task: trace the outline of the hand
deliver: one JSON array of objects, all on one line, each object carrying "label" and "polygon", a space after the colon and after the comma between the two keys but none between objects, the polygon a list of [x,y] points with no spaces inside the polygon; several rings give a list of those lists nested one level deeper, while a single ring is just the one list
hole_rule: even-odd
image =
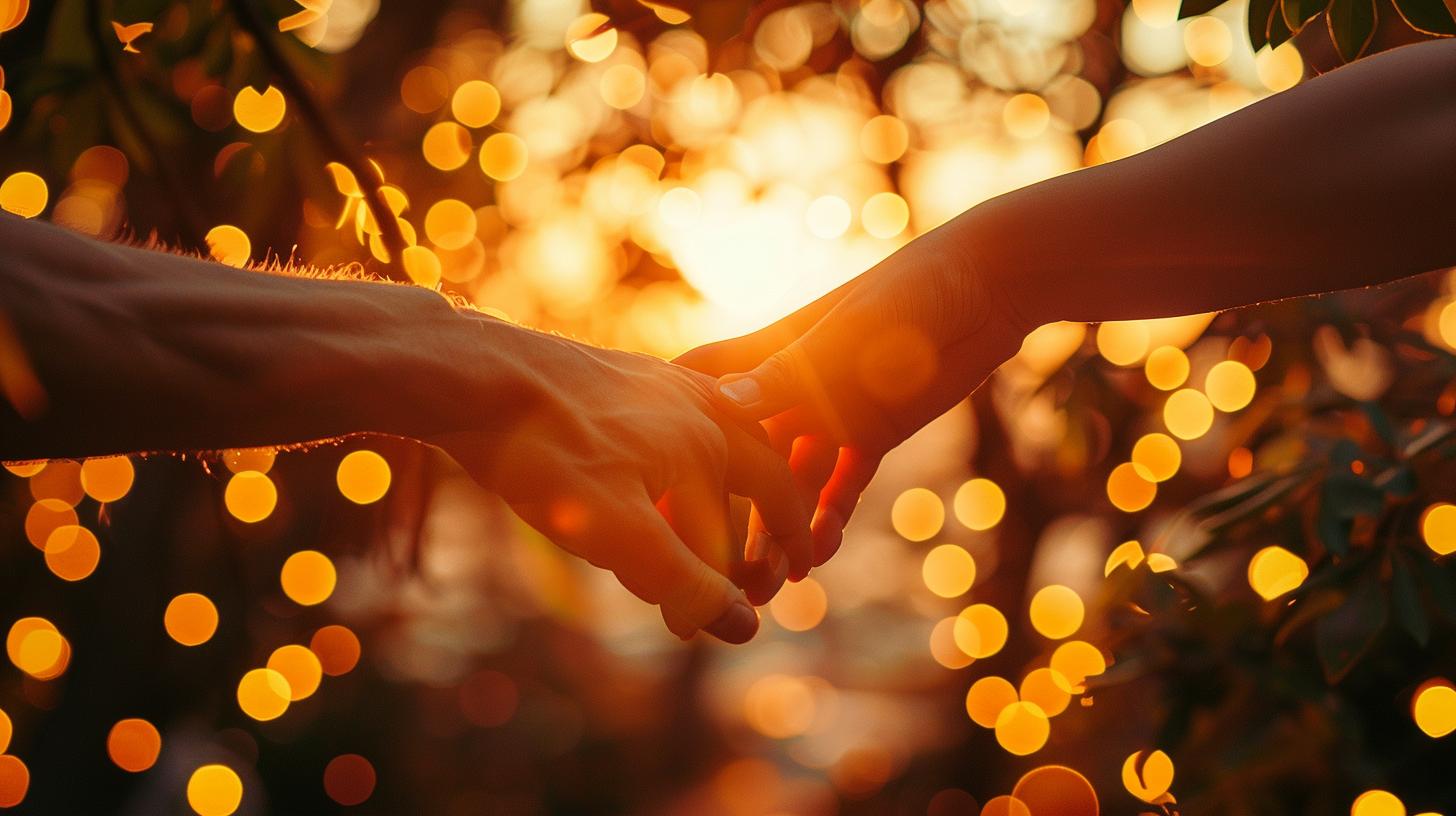
[{"label": "hand", "polygon": [[[719,377],[720,401],[746,418],[763,420],[773,447],[787,457],[803,504],[816,508],[812,528],[815,567],[825,562],[840,547],[843,529],[884,454],[974,390],[997,367],[1016,352],[1030,328],[992,276],[974,264],[953,223],[912,242],[863,275],[777,323],[752,334],[694,349],[676,362]],[[750,521],[750,557],[771,550],[772,538],[760,538],[761,520]]]},{"label": "hand", "polygon": [[522,330],[509,354],[520,360],[530,382],[521,408],[505,430],[454,432],[429,439],[461,463],[480,484],[501,495],[524,520],[562,548],[612,572],[634,595],[659,606],[669,629],[685,639],[701,628],[730,643],[746,642],[758,629],[758,617],[748,600],[778,586],[764,564],[743,564],[742,537],[732,529],[728,507],[729,493],[751,498],[763,523],[784,546],[790,561],[806,568],[812,556],[807,511],[799,504],[787,464],[758,438],[713,407],[713,379],[646,356],[593,348],[556,337]]}]

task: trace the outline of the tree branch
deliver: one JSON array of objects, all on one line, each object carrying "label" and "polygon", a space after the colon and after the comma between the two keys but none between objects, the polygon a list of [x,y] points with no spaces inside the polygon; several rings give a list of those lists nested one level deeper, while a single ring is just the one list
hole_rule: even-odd
[{"label": "tree branch", "polygon": [[343,130],[328,114],[279,46],[272,27],[266,22],[250,0],[230,0],[229,6],[240,26],[252,37],[262,56],[305,123],[313,133],[326,154],[349,169],[360,183],[363,199],[380,230],[380,236],[391,260],[389,277],[408,281],[397,262],[407,245],[400,228],[382,193],[385,180],[374,164],[365,160],[360,149],[344,135]]}]

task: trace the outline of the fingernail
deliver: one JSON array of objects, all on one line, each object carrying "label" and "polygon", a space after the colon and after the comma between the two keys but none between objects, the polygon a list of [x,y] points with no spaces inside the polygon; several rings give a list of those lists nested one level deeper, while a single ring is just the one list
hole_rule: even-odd
[{"label": "fingernail", "polygon": [[740,379],[719,383],[719,390],[729,400],[743,407],[748,407],[758,402],[761,397],[761,390],[757,382],[751,378],[745,377]]},{"label": "fingernail", "polygon": [[739,600],[703,630],[727,643],[736,644],[745,643],[753,637],[759,626],[759,618],[756,610],[745,602]]},{"label": "fingernail", "polygon": [[766,532],[760,531],[751,539],[745,552],[745,560],[756,561],[769,557],[774,549],[772,538]]}]

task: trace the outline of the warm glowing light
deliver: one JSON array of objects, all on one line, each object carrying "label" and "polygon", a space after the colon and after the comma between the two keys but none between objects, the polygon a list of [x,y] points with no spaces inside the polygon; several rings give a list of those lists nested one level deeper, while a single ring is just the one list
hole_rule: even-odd
[{"label": "warm glowing light", "polygon": [[863,206],[861,212],[861,221],[866,232],[875,237],[883,239],[893,238],[904,231],[909,222],[909,208],[904,199],[894,192],[881,192],[870,197]]},{"label": "warm glowing light", "polygon": [[28,790],[30,776],[27,766],[18,757],[8,755],[0,755],[0,808],[9,808],[17,806],[24,800]]},{"label": "warm glowing light", "polygon": [[1156,496],[1157,486],[1151,478],[1151,471],[1141,470],[1138,464],[1130,462],[1117,465],[1110,474],[1107,481],[1106,490],[1109,498],[1113,505],[1124,512],[1137,512],[1149,506]]},{"label": "warm glowing light", "polygon": [[578,59],[588,63],[600,62],[611,55],[618,43],[618,32],[614,26],[602,31],[603,25],[609,22],[606,15],[594,12],[580,16],[566,30],[565,44],[569,52]]},{"label": "warm glowing light", "polygon": [[255,471],[266,474],[272,469],[276,456],[276,451],[271,448],[259,448],[255,449],[232,449],[224,451],[222,456],[225,467],[232,473],[240,473],[246,471]]},{"label": "warm glowing light", "polygon": [[932,629],[929,640],[929,648],[932,658],[943,667],[954,670],[964,668],[974,662],[974,659],[964,653],[955,642],[954,635],[955,615],[939,620]]},{"label": "warm glowing light", "polygon": [[241,268],[247,264],[251,257],[251,241],[244,231],[233,225],[224,224],[216,226],[209,230],[205,237],[210,256],[215,260],[227,265]]},{"label": "warm glowing light", "polygon": [[1073,640],[1062,644],[1054,651],[1050,663],[1050,668],[1062,674],[1076,691],[1084,686],[1087,678],[1105,673],[1107,666],[1106,661],[1100,650],[1085,641]]},{"label": "warm glowing light", "polygon": [[80,479],[81,464],[67,460],[52,460],[43,470],[30,478],[29,485],[32,497],[39,501],[48,498],[58,499],[73,507],[79,503],[85,495]]},{"label": "warm glowing light", "polygon": [[1029,614],[1034,628],[1046,638],[1057,640],[1071,636],[1079,629],[1083,621],[1085,612],[1083,603],[1079,595],[1070,587],[1054,584],[1043,588],[1034,595],[1030,603]]},{"label": "warm glowing light", "polygon": [[136,773],[148,770],[155,764],[161,749],[161,736],[155,727],[145,719],[129,718],[115,722],[108,735],[107,742],[108,755],[117,766],[126,771]]},{"label": "warm glowing light", "polygon": [[248,671],[239,682],[236,695],[239,706],[246,715],[258,721],[268,721],[278,718],[287,710],[292,694],[286,678],[279,672],[273,669],[263,668]]},{"label": "warm glowing light", "polygon": [[1177,388],[1186,382],[1190,369],[1190,363],[1185,353],[1175,346],[1164,345],[1155,349],[1149,354],[1145,363],[1145,373],[1149,383],[1160,390],[1169,391]]},{"label": "warm glowing light", "polygon": [[964,526],[977,531],[989,530],[997,525],[1004,515],[1006,507],[1006,498],[1004,492],[995,482],[985,478],[974,478],[961,485],[957,490],[953,498],[953,511],[955,516]]},{"label": "warm glowing light", "polygon": [[965,703],[968,714],[973,722],[985,728],[994,728],[1001,712],[1008,706],[1018,702],[1017,691],[1008,680],[997,676],[987,676],[979,679],[968,690]]},{"label": "warm glowing light", "polygon": [[1248,580],[1251,587],[1265,600],[1270,600],[1297,589],[1309,575],[1308,565],[1301,557],[1279,546],[1267,546],[1257,552],[1250,561],[1248,567]]},{"label": "warm glowing light", "polygon": [[1096,344],[1099,352],[1107,361],[1119,366],[1129,366],[1140,362],[1148,352],[1150,343],[1150,334],[1146,325],[1138,321],[1103,322],[1099,325],[1096,334]]},{"label": "warm glowing light", "polygon": [[1171,394],[1164,406],[1163,416],[1165,425],[1170,433],[1179,439],[1188,440],[1196,439],[1206,434],[1212,426],[1214,415],[1212,406],[1207,397],[1195,389],[1185,388]]},{"label": "warm glowing light", "polygon": [[348,807],[361,804],[369,799],[373,792],[376,784],[376,775],[373,765],[365,758],[357,754],[345,754],[333,758],[325,768],[323,780],[324,788],[329,797],[338,804]]},{"label": "warm glowing light", "polygon": [[1183,31],[1184,45],[1191,60],[1199,65],[1211,67],[1221,64],[1230,57],[1233,47],[1233,37],[1227,24],[1219,18],[1208,16],[1201,16],[1190,21]]},{"label": "warm glowing light", "polygon": [[298,604],[308,606],[320,604],[329,598],[336,585],[337,575],[332,561],[322,553],[311,549],[293,553],[285,562],[280,573],[280,582],[285,595]]},{"label": "warm glowing light", "polygon": [[1420,525],[1424,542],[1431,550],[1440,555],[1446,555],[1456,551],[1456,505],[1439,502],[1428,507],[1422,515]]},{"label": "warm glowing light", "polygon": [[44,461],[36,461],[38,462],[20,463],[5,463],[2,468],[11,474],[21,478],[28,478],[36,475],[46,468],[48,462]]},{"label": "warm glowing light", "polygon": [[341,493],[348,499],[357,504],[368,504],[378,501],[387,493],[391,482],[391,472],[387,461],[378,453],[368,450],[358,450],[350,453],[342,459],[337,469],[336,480]]},{"label": "warm glowing light", "polygon": [[1070,703],[1072,690],[1070,682],[1058,671],[1048,668],[1038,668],[1029,673],[1023,680],[1019,690],[1020,699],[1037,705],[1047,717],[1053,717],[1063,712]]},{"label": "warm glowing light", "polygon": [[820,623],[827,612],[827,596],[822,586],[812,578],[806,578],[800,582],[785,584],[769,605],[770,613],[776,622],[785,629],[798,632],[810,630]]},{"label": "warm glowing light", "polygon": [[470,158],[473,148],[470,132],[454,121],[444,121],[431,126],[424,135],[421,147],[424,158],[431,166],[443,171],[450,171],[462,167]]},{"label": "warm glowing light", "polygon": [[268,518],[276,507],[278,497],[276,487],[267,475],[254,471],[243,471],[232,476],[224,490],[224,503],[230,514],[239,520],[248,523],[255,523]]},{"label": "warm glowing light", "polygon": [[980,811],[979,816],[1033,816],[1027,805],[1011,795],[1003,795],[993,797],[987,801]]},{"label": "warm glowing light", "polygon": [[809,206],[806,212],[806,224],[811,234],[823,239],[832,239],[840,237],[847,231],[852,221],[853,213],[848,203],[838,196],[826,195],[815,199]]},{"label": "warm glowing light", "polygon": [[187,800],[192,809],[200,816],[231,816],[238,808],[241,803],[243,792],[242,782],[236,772],[224,765],[210,764],[197,768],[190,776],[187,786]]},{"label": "warm glowing light", "polygon": [[816,708],[813,688],[804,679],[780,674],[770,674],[756,680],[748,689],[745,698],[745,717],[749,725],[766,736],[777,739],[785,739],[798,736],[806,732],[813,723]]},{"label": "warm glowing light", "polygon": [[406,273],[414,283],[427,288],[434,288],[438,286],[443,276],[442,264],[438,255],[427,247],[416,245],[406,247],[401,253],[401,259]]},{"label": "warm glowing light", "polygon": [[909,134],[907,127],[900,119],[890,115],[879,115],[868,120],[861,130],[859,140],[861,149],[865,156],[872,161],[882,164],[889,164],[901,158],[908,148]]},{"label": "warm glowing light", "polygon": [[330,676],[341,676],[348,673],[357,665],[361,652],[361,645],[356,635],[347,627],[335,624],[325,626],[316,631],[310,642],[309,647],[319,659],[322,672]]},{"label": "warm glowing light", "polygon": [[6,639],[7,656],[16,667],[27,674],[39,677],[48,675],[61,661],[66,650],[65,641],[51,621],[38,617],[22,617],[12,624]]},{"label": "warm glowing light", "polygon": [[1214,365],[1208,372],[1205,382],[1205,392],[1210,403],[1219,411],[1232,412],[1244,408],[1252,401],[1256,388],[1256,382],[1253,373],[1244,363],[1232,360],[1225,360]]},{"label": "warm glowing light", "polygon": [[1298,51],[1293,42],[1287,42],[1274,49],[1263,49],[1256,55],[1255,64],[1257,74],[1261,83],[1272,92],[1279,92],[1295,86],[1303,78],[1304,64]]},{"label": "warm glowing light", "polygon": [[13,724],[7,713],[0,709],[0,755],[7,751],[13,736]]},{"label": "warm glowing light", "polygon": [[1406,809],[1404,803],[1393,794],[1383,790],[1371,790],[1363,793],[1354,800],[1351,807],[1351,816],[1406,816]]},{"label": "warm glowing light", "polygon": [[1049,721],[1041,708],[1033,703],[1023,701],[1010,704],[999,713],[995,726],[995,731],[998,744],[1007,752],[1020,756],[1026,756],[1039,750],[1045,745],[1050,733]]},{"label": "warm glowing light", "polygon": [[[28,13],[30,5],[30,0],[0,0],[0,32],[9,31],[19,26],[25,19]],[[3,84],[3,73],[0,73],[0,84]]]},{"label": "warm glowing light", "polygon": [[[1173,762],[1167,754],[1160,750],[1155,750],[1150,753],[1145,751],[1136,752],[1126,758],[1122,768],[1122,779],[1125,789],[1134,796],[1146,802],[1152,803],[1161,798],[1171,787],[1175,773]],[[1140,773],[1138,766],[1141,762]]]},{"label": "warm glowing light", "polygon": [[1029,816],[1040,814],[1055,814],[1059,816],[1099,816],[1100,804],[1095,790],[1089,781],[1079,772],[1069,767],[1058,765],[1049,765],[1036,768],[1023,775],[1013,788],[1012,797],[1023,803]]},{"label": "warm glowing light", "polygon": [[496,133],[487,138],[482,145],[479,156],[479,163],[482,170],[487,176],[496,181],[510,181],[520,176],[525,170],[528,160],[528,154],[526,144],[520,137],[510,133]]},{"label": "warm glowing light", "polygon": [[52,532],[62,527],[78,524],[77,514],[71,505],[59,499],[48,498],[39,500],[33,503],[27,513],[24,525],[27,538],[33,546],[43,551]]},{"label": "warm glowing light", "polygon": [[197,593],[184,593],[176,596],[170,601],[164,613],[164,627],[169,636],[178,643],[185,646],[196,646],[207,642],[214,634],[218,625],[218,613],[212,601],[204,595]]},{"label": "warm glowing light", "polygon": [[408,70],[401,82],[401,99],[405,106],[416,113],[425,114],[433,113],[441,108],[450,97],[448,77],[441,69],[429,65],[421,65]]},{"label": "warm glowing light", "polygon": [[48,189],[46,183],[38,174],[22,171],[8,176],[0,185],[0,209],[25,218],[32,218],[44,211],[48,200]]},{"label": "warm glowing light", "polygon": [[1022,93],[1010,97],[1003,108],[1002,115],[1005,127],[1012,136],[1022,139],[1033,139],[1042,135],[1046,130],[1050,122],[1050,109],[1045,99],[1035,93]]},{"label": "warm glowing light", "polygon": [[644,97],[646,89],[646,78],[642,70],[633,65],[625,64],[618,64],[605,69],[599,81],[599,90],[602,100],[611,107],[620,110],[626,110],[636,105]]},{"label": "warm glowing light", "polygon": [[974,583],[976,572],[975,562],[971,554],[961,547],[953,544],[944,544],[931,549],[926,555],[922,565],[922,577],[927,588],[933,593],[941,597],[948,598],[958,597],[968,591]]},{"label": "warm glowing light", "polygon": [[969,656],[979,659],[988,658],[1000,651],[1007,639],[1008,627],[1006,620],[999,610],[987,604],[974,604],[963,609],[956,619],[953,630],[954,639],[958,647]]},{"label": "warm glowing light", "polygon": [[113,502],[122,498],[129,492],[134,480],[134,468],[129,458],[122,456],[86,460],[82,465],[80,475],[81,483],[87,495],[99,502]]},{"label": "warm glowing light", "polygon": [[233,112],[235,121],[243,128],[255,133],[265,133],[274,129],[281,123],[286,112],[286,101],[281,91],[270,84],[262,93],[249,86],[245,86],[237,92],[233,102]]},{"label": "warm glowing light", "polygon": [[1177,473],[1182,461],[1181,450],[1175,440],[1163,433],[1150,433],[1140,438],[1135,444],[1132,451],[1131,462],[1139,468],[1139,474],[1156,482],[1166,481]]},{"label": "warm glowing light", "polygon": [[474,128],[484,127],[494,121],[499,114],[501,107],[501,96],[493,85],[482,80],[471,80],[459,85],[451,99],[451,112],[455,119],[467,127]]},{"label": "warm glowing light", "polygon": [[92,574],[98,565],[101,554],[99,543],[95,535],[87,528],[76,525],[68,525],[57,528],[47,538],[44,549],[45,562],[53,574],[64,580],[73,582],[82,580]]},{"label": "warm glowing light", "polygon": [[916,487],[906,490],[895,499],[891,509],[891,525],[898,534],[910,541],[915,542],[925,541],[937,535],[943,527],[945,512],[943,503],[939,496],[929,489]]},{"label": "warm glowing light", "polygon": [[1130,569],[1134,569],[1143,562],[1145,556],[1139,541],[1129,540],[1119,545],[1109,554],[1104,567],[1104,577],[1109,576],[1116,568],[1125,564]]},{"label": "warm glowing light", "polygon": [[443,199],[430,207],[426,214],[424,222],[425,233],[434,244],[446,249],[458,249],[463,247],[475,237],[478,224],[474,210],[468,204],[456,199]]},{"label": "warm glowing light", "polygon": [[1456,730],[1456,689],[1443,679],[1425,683],[1414,696],[1412,702],[1412,716],[1418,727],[1427,735],[1433,738],[1442,738]]},{"label": "warm glowing light", "polygon": [[290,701],[297,701],[305,699],[313,694],[319,687],[322,675],[322,666],[317,656],[308,648],[300,645],[290,644],[279,648],[272,652],[266,664],[266,668],[278,672],[287,682]]}]

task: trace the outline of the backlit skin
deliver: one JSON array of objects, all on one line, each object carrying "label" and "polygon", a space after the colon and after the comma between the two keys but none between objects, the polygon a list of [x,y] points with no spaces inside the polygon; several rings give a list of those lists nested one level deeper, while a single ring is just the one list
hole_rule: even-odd
[{"label": "backlit skin", "polygon": [[[1025,187],[980,204],[915,240],[869,271],[801,310],[755,333],[692,350],[677,361],[719,378],[724,407],[765,423],[775,447],[788,454],[804,500],[814,506],[815,564],[824,563],[839,547],[848,518],[885,453],[966,396],[1017,349],[1031,329],[1050,322],[1142,319],[1208,312],[1272,300],[1372,285],[1455,265],[1456,177],[1456,41],[1442,40],[1397,48],[1320,76],[1145,152]],[[881,399],[856,355],[844,353],[910,331],[925,339],[933,375],[916,393]]]},{"label": "backlit skin", "polygon": [[99,242],[55,226],[0,213],[0,331],[6,363],[0,379],[0,461],[260,447],[374,433],[419,439],[442,448],[482,485],[502,495],[525,520],[568,551],[613,572],[630,591],[660,607],[670,630],[685,638],[701,628],[731,643],[749,640],[759,625],[749,598],[765,602],[782,579],[764,562],[745,565],[726,509],[729,493],[750,497],[788,546],[792,568],[807,574],[810,556],[807,517],[795,497],[788,466],[746,427],[725,418],[711,403],[712,379],[650,357],[594,348],[456,308],[438,294],[417,287],[272,274],[156,251]]}]

